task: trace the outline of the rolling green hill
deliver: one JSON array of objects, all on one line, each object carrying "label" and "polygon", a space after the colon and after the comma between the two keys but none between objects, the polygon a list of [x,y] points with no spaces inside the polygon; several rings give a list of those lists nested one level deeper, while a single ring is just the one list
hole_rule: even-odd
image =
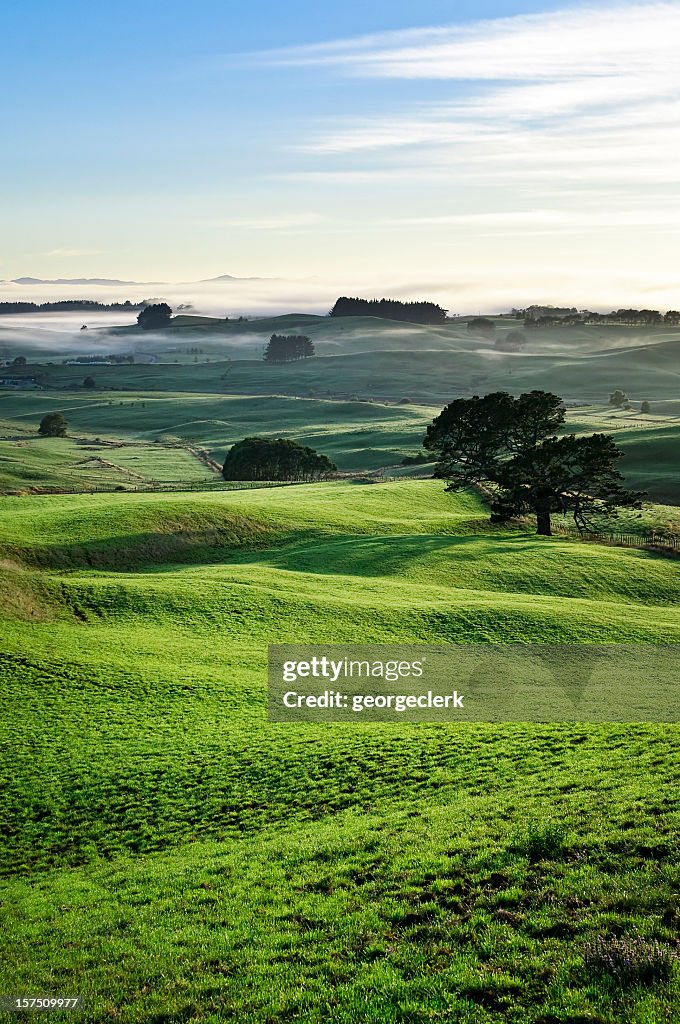
[{"label": "rolling green hill", "polygon": [[[0,413],[6,417],[0,433],[0,486],[9,488],[24,483],[50,483],[62,477],[66,480],[83,477],[81,462],[96,438],[134,442],[134,447],[112,449],[110,454],[98,453],[116,464],[155,480],[206,478],[206,469],[185,451],[168,445],[207,449],[220,465],[229,446],[252,434],[289,437],[325,453],[344,470],[374,469],[399,463],[405,454],[418,452],[428,423],[438,410],[414,406],[394,406],[363,402],[295,399],[272,396],[223,396],[211,394],[119,392],[114,400],[102,394],[41,392],[15,393],[0,396]],[[43,414],[58,410],[66,416],[71,434],[86,440],[86,446],[36,438],[35,432]],[[53,449],[56,457],[52,465],[44,456]],[[100,484],[101,473],[91,479]]]},{"label": "rolling green hill", "polygon": [[85,438],[43,438],[27,433],[17,433],[9,427],[10,438],[0,438],[0,492],[25,489],[42,490],[73,490],[93,488],[132,488],[153,482],[164,484],[176,481],[192,484],[212,481],[215,475],[186,448],[154,445],[128,441],[110,442]]},{"label": "rolling green hill", "polygon": [[[465,393],[470,389],[494,390],[500,387],[515,391],[539,388],[555,391],[568,399],[602,401],[615,387],[654,401],[678,399],[677,355],[680,344],[680,328],[576,327],[526,330],[526,348],[518,354],[495,351],[493,341],[468,333],[466,317],[435,327],[400,323],[368,317],[331,318],[292,314],[242,323],[179,315],[163,333],[117,328],[54,341],[48,364],[28,332],[24,341],[16,334],[11,346],[5,345],[6,355],[26,354],[30,362],[42,361],[38,371],[50,387],[75,387],[90,373],[103,388],[238,393],[267,393],[377,397],[441,404],[453,393]],[[262,363],[262,353],[271,333],[304,333],[312,338],[318,355],[294,364],[272,365]],[[62,365],[58,360],[81,353],[101,357],[110,352],[132,352],[139,361],[153,357],[159,362],[115,365]],[[498,338],[518,326],[516,320],[496,318]]]},{"label": "rolling green hill", "polygon": [[[533,389],[553,390],[568,402],[573,429],[614,431],[627,457],[620,466],[631,485],[647,490],[654,501],[680,501],[675,452],[680,424],[679,328],[578,327],[525,330],[527,348],[519,353],[500,353],[489,340],[469,333],[465,317],[434,328],[365,317],[334,318],[292,314],[279,317],[240,322],[185,315],[176,317],[167,331],[156,333],[127,328],[94,331],[72,343],[93,355],[129,349],[139,361],[153,357],[159,361],[109,365],[65,365],[58,361],[27,366],[25,374],[38,376],[42,390],[22,391],[0,388],[0,415],[8,425],[0,441],[0,487],[54,485],[82,474],[60,456],[43,472],[39,452],[25,450],[26,466],[19,469],[8,441],[34,427],[45,411],[64,411],[76,435],[149,442],[168,447],[204,447],[218,464],[229,446],[248,434],[281,435],[315,447],[348,471],[397,466],[405,454],[417,452],[427,422],[450,399],[502,389],[516,394]],[[260,357],[270,333],[299,331],[313,338],[319,355],[295,363],[268,365]],[[633,408],[618,413],[604,404],[616,387],[628,392]],[[499,336],[518,326],[516,320],[498,317],[495,325]],[[642,417],[638,410],[643,399],[652,402],[652,414]],[[84,374],[94,375],[96,389],[82,389]],[[96,471],[91,482],[99,485],[102,476]],[[163,455],[168,467],[177,456]]]},{"label": "rolling green hill", "polygon": [[[404,456],[418,453],[428,424],[441,407],[368,401],[293,398],[273,395],[228,395],[179,392],[97,392],[47,391],[1,393],[0,399],[0,483],[0,491],[25,487],[132,486],[144,480],[197,482],[211,478],[211,473],[191,454],[190,449],[206,449],[215,463],[222,464],[227,448],[247,435],[282,436],[307,444],[330,457],[343,471],[397,469]],[[676,467],[676,452],[680,439],[680,421],[671,408],[645,416],[634,410],[617,410],[604,404],[584,405],[568,410],[566,430],[580,432],[611,432],[626,455],[619,466],[630,485],[648,492],[651,500],[666,503],[680,502],[680,479]],[[67,417],[72,440],[39,439],[35,432],[44,413],[59,410]],[[105,450],[113,442],[119,447]]]},{"label": "rolling green hill", "polygon": [[[672,957],[678,922],[678,733],[671,725],[280,725],[266,721],[266,647],[273,642],[680,642],[680,581],[675,560],[640,551],[536,537],[529,529],[492,529],[475,495],[446,495],[440,482],[336,483],[237,493],[72,495],[5,498],[0,505],[0,556],[3,560],[1,685],[5,704],[2,815],[2,990],[80,992],[90,1000],[86,1021],[392,1022],[653,1023],[676,1020],[680,991]],[[624,939],[629,974],[612,974],[606,956],[616,951]]]}]

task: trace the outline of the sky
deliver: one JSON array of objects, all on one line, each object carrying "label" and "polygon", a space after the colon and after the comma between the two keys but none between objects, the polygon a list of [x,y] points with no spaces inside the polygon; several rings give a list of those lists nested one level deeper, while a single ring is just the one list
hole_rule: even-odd
[{"label": "sky", "polygon": [[[676,270],[679,228],[680,2],[571,3],[419,0],[354,0],[324,5],[312,0],[211,0],[94,4],[80,0],[4,0],[0,55],[5,143],[0,163],[1,279],[105,277],[143,282],[141,292],[118,287],[115,297],[139,297],[149,281],[166,283],[152,293],[234,312],[264,307],[324,309],[341,293],[436,299],[453,312],[488,311],[539,302],[607,309],[623,305],[678,308],[680,284]],[[61,295],[61,289],[2,284],[1,298]],[[221,275],[271,280],[214,286],[191,284]]]}]

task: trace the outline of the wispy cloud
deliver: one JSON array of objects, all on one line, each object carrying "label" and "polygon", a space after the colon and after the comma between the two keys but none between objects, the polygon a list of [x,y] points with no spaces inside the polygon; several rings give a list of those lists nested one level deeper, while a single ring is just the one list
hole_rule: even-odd
[{"label": "wispy cloud", "polygon": [[616,209],[583,211],[559,209],[532,209],[495,212],[469,213],[437,216],[394,219],[391,223],[398,226],[467,225],[486,227],[501,227],[516,226],[520,228],[535,227],[548,229],[567,228],[584,229],[622,227],[634,227],[653,224],[664,228],[680,226],[680,210],[668,211],[644,208],[625,210]]},{"label": "wispy cloud", "polygon": [[333,65],[355,75],[382,77],[475,80],[550,80],[611,76],[611,80],[647,72],[652,52],[656,55],[655,72],[667,71],[677,78],[677,40],[680,33],[680,8],[677,3],[637,3],[572,8],[554,12],[481,21],[470,25],[457,25],[381,34],[260,54],[262,60],[283,65]]},{"label": "wispy cloud", "polygon": [[[680,32],[680,2],[634,2],[570,8],[551,12],[364,37],[261,54],[258,59],[277,65],[323,68],[327,72],[367,78],[449,80],[452,94],[447,102],[404,104],[402,88],[397,109],[385,112],[384,101],[376,115],[335,121],[333,130],[320,129],[299,146],[323,162],[316,171],[307,167],[300,175],[304,180],[353,185],[426,181],[451,183],[453,196],[448,213],[462,223],[482,223],[489,207],[471,211],[468,192],[478,195],[485,188],[519,224],[525,216],[522,190],[563,186],[569,210],[553,217],[552,225],[574,226],[578,219],[577,187],[589,187],[600,199],[617,196],[614,210],[598,221],[612,227],[643,224],[663,228],[665,200],[632,218],[625,211],[643,189],[678,182],[676,151],[680,120],[680,63],[676,51]],[[598,223],[584,212],[584,227]]]}]

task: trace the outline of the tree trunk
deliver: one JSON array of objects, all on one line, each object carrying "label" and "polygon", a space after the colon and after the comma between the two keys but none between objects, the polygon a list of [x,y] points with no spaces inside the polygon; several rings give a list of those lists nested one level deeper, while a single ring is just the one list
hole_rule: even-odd
[{"label": "tree trunk", "polygon": [[537,534],[543,536],[552,536],[551,525],[551,517],[550,508],[545,506],[536,508],[537,528]]}]

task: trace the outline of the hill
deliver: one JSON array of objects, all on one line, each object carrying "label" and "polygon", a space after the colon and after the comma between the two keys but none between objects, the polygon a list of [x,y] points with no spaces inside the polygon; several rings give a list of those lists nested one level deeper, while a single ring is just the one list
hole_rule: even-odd
[{"label": "hill", "polygon": [[[189,373],[183,368],[169,368],[165,375],[155,366],[93,367],[100,388],[92,391],[8,391],[0,396],[0,491],[23,486],[68,486],[79,480],[99,485],[111,482],[111,473],[87,475],[81,445],[97,446],[97,439],[117,444],[117,455],[109,460],[125,466],[151,480],[191,482],[207,475],[192,453],[201,448],[220,465],[228,448],[243,437],[255,434],[288,437],[328,455],[343,471],[386,470],[394,474],[404,457],[418,452],[428,424],[442,407],[437,405],[396,404],[378,400],[353,400],[351,396],[298,398],[277,394],[216,394],[211,389],[236,378],[219,373],[214,366],[197,367]],[[654,403],[661,413],[646,414],[601,404],[581,405],[568,410],[567,431],[612,433],[625,455],[619,466],[630,485],[647,491],[651,501],[666,503],[680,503],[680,482],[676,469],[676,452],[680,437],[679,402]],[[55,410],[66,414],[73,440],[53,442],[36,437],[37,425],[44,414]],[[205,392],[143,389],[147,381],[164,382],[205,388]],[[112,371],[109,380],[133,382],[139,390],[105,391],[103,371]]]},{"label": "hill", "polygon": [[[677,356],[680,345],[680,328],[579,327],[529,331],[523,352],[501,352],[494,347],[494,342],[469,333],[463,317],[433,328],[368,317],[332,318],[293,314],[252,321],[220,320],[196,315],[176,316],[164,332],[145,332],[135,326],[98,330],[53,342],[53,356],[100,355],[113,351],[133,353],[136,357],[157,360],[150,367],[101,367],[102,385],[122,389],[140,385],[153,390],[215,390],[215,380],[226,373],[223,390],[240,393],[276,392],[299,395],[326,393],[397,399],[406,396],[423,403],[440,404],[452,392],[486,391],[501,388],[517,392],[534,388],[556,391],[570,401],[604,401],[615,387],[655,402],[678,398]],[[304,333],[314,342],[316,357],[291,364],[271,365],[262,363],[263,350],[272,333]],[[77,382],[80,367],[52,364],[37,367],[46,384],[58,387]],[[20,335],[4,334],[6,355],[26,354],[33,362],[40,351],[28,331],[22,343]],[[500,338],[514,327],[514,320],[497,318],[497,333]]]},{"label": "hill", "polygon": [[647,552],[590,545],[491,528],[475,495],[447,495],[438,481],[371,485],[332,484],[230,494],[128,494],[11,498],[0,504],[0,553],[7,568],[0,597],[3,637],[0,677],[6,710],[1,748],[7,755],[2,812],[2,983],[5,990],[80,991],[90,1000],[85,1020],[332,1021],[563,1021],[672,1020],[679,993],[673,969],[668,981],[660,959],[650,984],[619,985],[588,958],[598,936],[625,936],[643,958],[647,940],[672,949],[677,923],[677,729],[662,725],[278,725],[266,722],[266,645],[273,642],[586,642],[680,642],[680,590],[674,561]]},{"label": "hill", "polygon": [[[353,401],[312,400],[270,396],[233,396],[164,392],[117,392],[114,400],[106,393],[81,391],[77,393],[17,392],[0,396],[0,412],[8,418],[0,424],[0,487],[10,488],[21,463],[23,482],[41,483],[40,459],[52,473],[61,464],[64,472],[83,460],[82,445],[97,446],[97,441],[132,443],[134,447],[125,455],[123,445],[109,458],[119,462],[143,458],[145,474],[154,479],[193,480],[196,475],[188,472],[189,455],[177,455],[177,448],[207,449],[213,459],[222,464],[227,448],[246,436],[264,434],[289,438],[310,445],[331,458],[343,470],[376,469],[397,464],[408,454],[418,452],[426,427],[437,410],[408,405],[399,406]],[[37,438],[35,431],[44,413],[56,410],[63,412],[76,442]],[[176,465],[175,477],[163,476],[161,466],[171,461]],[[138,448],[141,442],[154,446],[155,450]],[[174,457],[164,453],[168,447],[175,451]],[[56,457],[48,467],[49,453]]]}]

